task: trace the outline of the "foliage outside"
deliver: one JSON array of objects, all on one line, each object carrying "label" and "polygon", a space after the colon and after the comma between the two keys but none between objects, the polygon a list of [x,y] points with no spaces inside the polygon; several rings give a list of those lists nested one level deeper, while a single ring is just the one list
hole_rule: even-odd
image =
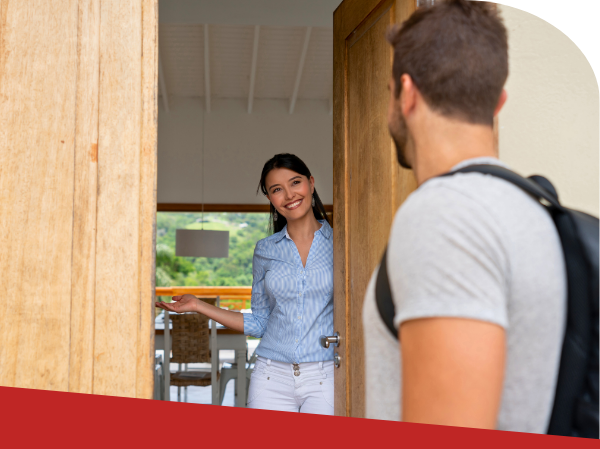
[{"label": "foliage outside", "polygon": [[[267,236],[269,213],[204,213],[204,223],[202,223],[202,213],[181,213],[157,212],[156,287],[181,286],[250,286],[252,282],[252,261],[254,249],[257,242]],[[176,229],[203,229],[210,230],[226,230],[230,231],[229,240],[229,258],[201,258],[179,257],[175,256],[175,241]]]}]

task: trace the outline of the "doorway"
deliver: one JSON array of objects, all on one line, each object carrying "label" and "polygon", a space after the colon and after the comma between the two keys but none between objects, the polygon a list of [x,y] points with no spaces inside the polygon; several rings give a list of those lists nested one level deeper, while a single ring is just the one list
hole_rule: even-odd
[{"label": "doorway", "polygon": [[[294,153],[307,164],[316,180],[316,187],[328,213],[333,212],[333,140],[332,136],[333,12],[341,0],[307,0],[287,3],[283,9],[280,1],[230,1],[160,2],[158,96],[157,278],[156,293],[167,295],[165,288],[176,288],[178,293],[208,291],[218,294],[230,307],[248,309],[252,271],[251,256],[257,238],[267,236],[269,202],[256,190],[263,164],[276,153]],[[211,230],[226,226],[230,231],[230,257],[226,261],[214,259],[213,269],[207,277],[206,263],[192,258],[165,257],[174,251],[173,229],[165,225],[162,214],[181,217],[194,214],[182,227],[189,229],[202,225]],[[180,277],[168,267],[175,259],[186,273]],[[250,245],[250,257],[235,258],[241,248]],[[242,220],[242,216],[262,216],[261,220]],[[260,227],[251,237],[247,231],[256,225]],[[226,270],[233,262],[243,266]],[[201,209],[205,211],[205,218],[200,218]]]}]

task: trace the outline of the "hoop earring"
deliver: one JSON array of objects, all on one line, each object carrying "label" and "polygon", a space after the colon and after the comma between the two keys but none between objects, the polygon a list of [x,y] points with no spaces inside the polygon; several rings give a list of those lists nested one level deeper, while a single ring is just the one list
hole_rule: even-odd
[{"label": "hoop earring", "polygon": [[313,194],[312,201],[312,207],[315,207],[315,199]]},{"label": "hoop earring", "polygon": [[276,209],[273,214],[273,220],[276,221],[278,220],[278,215]]}]

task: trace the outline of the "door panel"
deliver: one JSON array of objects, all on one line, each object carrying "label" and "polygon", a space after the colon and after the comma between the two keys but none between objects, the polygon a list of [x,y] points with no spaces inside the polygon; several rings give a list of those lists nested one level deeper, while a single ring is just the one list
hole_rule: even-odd
[{"label": "door panel", "polygon": [[17,2],[0,0],[0,308],[0,385],[7,386],[151,398],[153,389],[154,231],[156,204],[157,0],[44,0]]},{"label": "door panel", "polygon": [[0,385],[30,388],[43,388],[61,391],[68,391],[69,326],[71,273],[74,159],[77,61],[77,2],[15,2],[1,1],[0,6],[0,309]]},{"label": "door panel", "polygon": [[385,247],[395,211],[416,185],[411,171],[400,169],[396,159],[395,148],[389,135],[386,118],[389,96],[387,85],[391,73],[392,51],[385,38],[386,31],[392,23],[406,19],[415,8],[414,1],[390,0],[368,2],[345,0],[338,8],[334,16],[334,201],[335,205],[334,252],[334,327],[341,337],[339,352],[342,362],[336,373],[335,414],[345,416],[364,417],[364,353],[362,319],[363,300],[367,285]]}]

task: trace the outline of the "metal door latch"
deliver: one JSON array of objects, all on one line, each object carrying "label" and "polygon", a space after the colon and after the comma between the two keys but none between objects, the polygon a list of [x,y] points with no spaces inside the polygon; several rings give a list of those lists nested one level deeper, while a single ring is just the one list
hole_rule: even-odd
[{"label": "metal door latch", "polygon": [[334,336],[327,336],[323,335],[320,337],[320,341],[321,345],[325,348],[329,348],[330,344],[334,344],[336,347],[339,346],[340,338],[339,334],[337,331]]}]

